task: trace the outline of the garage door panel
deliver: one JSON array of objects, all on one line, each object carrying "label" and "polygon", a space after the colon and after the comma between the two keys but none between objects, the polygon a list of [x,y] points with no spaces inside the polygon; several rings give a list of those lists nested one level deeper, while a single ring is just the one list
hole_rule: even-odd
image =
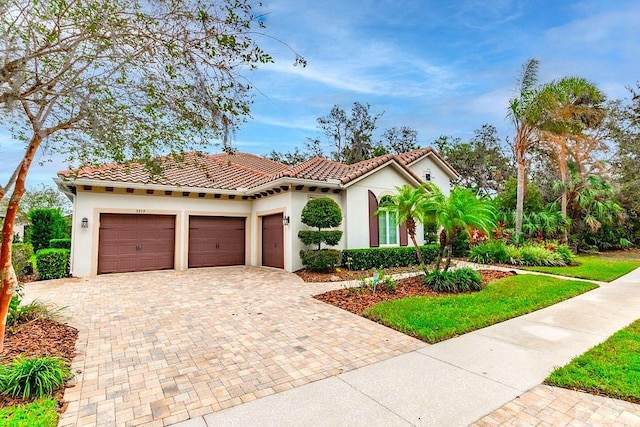
[{"label": "garage door panel", "polygon": [[167,215],[108,214],[102,214],[100,220],[98,263],[98,273],[129,272],[168,269],[174,268],[175,235],[175,216]]},{"label": "garage door panel", "polygon": [[278,268],[284,268],[284,230],[282,222],[282,214],[276,214],[274,215],[264,216],[262,219],[262,265]]},{"label": "garage door panel", "polygon": [[245,265],[245,217],[191,216],[189,230],[189,247],[188,264],[189,268],[235,265]]}]

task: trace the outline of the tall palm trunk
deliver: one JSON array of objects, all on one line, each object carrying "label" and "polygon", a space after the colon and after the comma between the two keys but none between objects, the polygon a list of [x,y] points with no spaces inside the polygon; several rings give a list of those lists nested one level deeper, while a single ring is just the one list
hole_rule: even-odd
[{"label": "tall palm trunk", "polygon": [[446,232],[443,228],[440,233],[439,240],[439,245],[437,259],[436,266],[436,270],[440,270],[440,268],[442,261],[445,246],[447,245],[447,237]]},{"label": "tall palm trunk", "polygon": [[447,257],[446,262],[444,267],[444,271],[448,271],[449,267],[450,269],[452,255],[453,245],[453,238],[450,238],[447,243]]},{"label": "tall palm trunk", "polygon": [[517,242],[519,240],[522,232],[522,227],[524,207],[525,185],[525,173],[526,167],[524,153],[520,155],[516,155],[517,171],[517,186],[516,203],[515,236]]}]

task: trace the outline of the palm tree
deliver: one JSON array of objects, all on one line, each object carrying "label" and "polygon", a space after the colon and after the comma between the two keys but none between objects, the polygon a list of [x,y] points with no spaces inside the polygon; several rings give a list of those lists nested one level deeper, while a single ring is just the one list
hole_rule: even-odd
[{"label": "palm tree", "polygon": [[426,274],[427,272],[419,246],[416,239],[416,221],[423,223],[425,218],[425,203],[427,194],[425,190],[425,184],[414,188],[406,184],[400,187],[396,187],[397,194],[390,197],[390,201],[380,205],[375,214],[377,215],[383,212],[391,212],[396,214],[398,224],[405,224],[407,229],[408,234],[416,251],[416,254],[421,267]]},{"label": "palm tree", "polygon": [[479,199],[472,190],[460,187],[455,187],[449,196],[445,196],[439,188],[431,183],[425,186],[427,193],[426,200],[422,203],[426,221],[433,221],[441,228],[440,237],[440,244],[436,266],[439,271],[446,246],[447,252],[447,258],[443,271],[447,271],[450,266],[454,239],[460,233],[468,233],[473,228],[488,233],[496,227],[496,212],[492,203],[484,199]]}]

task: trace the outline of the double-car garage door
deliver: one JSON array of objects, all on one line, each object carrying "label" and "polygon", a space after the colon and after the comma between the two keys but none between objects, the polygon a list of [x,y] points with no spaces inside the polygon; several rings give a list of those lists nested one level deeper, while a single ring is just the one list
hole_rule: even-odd
[{"label": "double-car garage door", "polygon": [[[171,215],[123,214],[101,214],[100,221],[98,260],[98,274],[169,269],[174,269],[176,229],[176,217]],[[236,265],[245,265],[246,218],[242,217],[198,216],[189,216],[188,268]],[[262,221],[263,241],[263,265],[284,268],[282,216],[278,215],[265,216]]]}]

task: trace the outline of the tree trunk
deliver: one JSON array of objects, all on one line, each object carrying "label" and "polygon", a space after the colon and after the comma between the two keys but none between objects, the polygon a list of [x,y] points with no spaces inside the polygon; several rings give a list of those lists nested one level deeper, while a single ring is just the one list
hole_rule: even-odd
[{"label": "tree trunk", "polygon": [[519,241],[522,231],[522,226],[524,206],[525,186],[525,162],[524,155],[520,156],[517,156],[517,188],[516,207],[515,230],[515,237],[516,241]]},{"label": "tree trunk", "polygon": [[[563,218],[565,219],[567,218],[568,198],[568,187],[567,189],[568,184],[567,179],[568,181],[567,175],[566,164],[565,162],[565,167],[560,166],[560,172],[562,184],[563,184],[561,198],[561,213]],[[565,226],[563,233],[563,237],[561,243],[566,244],[568,241],[568,230]]]},{"label": "tree trunk", "polygon": [[447,247],[447,256],[446,263],[444,269],[444,271],[448,271],[449,268],[451,263],[452,253],[453,242],[454,238],[452,236],[449,240],[448,238]]},{"label": "tree trunk", "polygon": [[427,274],[427,270],[419,247],[416,240],[415,235],[415,233],[410,233],[409,236],[414,246],[420,266],[424,272],[426,274]]},{"label": "tree trunk", "polygon": [[444,249],[446,245],[447,241],[446,235],[446,231],[444,229],[440,232],[438,253],[436,265],[436,270],[440,270],[440,268],[443,256]]},{"label": "tree trunk", "polygon": [[28,171],[37,150],[43,138],[38,132],[35,132],[27,149],[15,182],[14,189],[10,198],[2,228],[2,243],[0,249],[0,277],[1,281],[0,296],[0,353],[4,348],[4,340],[7,314],[12,297],[18,283],[16,275],[12,265],[12,244],[15,221],[18,211],[20,202],[25,190],[25,183]]}]

